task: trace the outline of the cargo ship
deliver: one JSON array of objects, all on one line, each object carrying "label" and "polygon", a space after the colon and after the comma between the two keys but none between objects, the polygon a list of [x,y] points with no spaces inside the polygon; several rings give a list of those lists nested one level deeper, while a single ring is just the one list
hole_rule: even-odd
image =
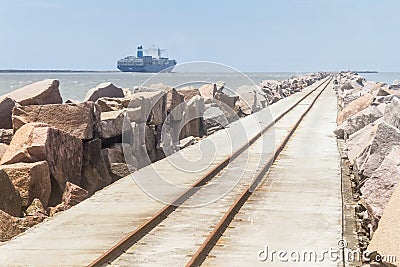
[{"label": "cargo ship", "polygon": [[155,49],[156,48],[145,50],[148,51],[155,51],[157,56],[153,57],[152,55],[144,55],[144,51],[142,46],[137,47],[137,53],[136,57],[134,56],[128,56],[122,59],[117,62],[117,67],[120,71],[125,72],[137,72],[150,73],[167,72],[171,72],[177,63],[175,59],[170,59],[167,57],[162,57],[162,53],[166,51],[159,48]]}]

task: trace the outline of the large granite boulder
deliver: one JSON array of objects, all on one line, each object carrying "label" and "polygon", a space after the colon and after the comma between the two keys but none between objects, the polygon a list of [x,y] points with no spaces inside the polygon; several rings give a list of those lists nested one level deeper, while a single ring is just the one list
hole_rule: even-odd
[{"label": "large granite boulder", "polygon": [[337,124],[340,124],[345,120],[351,116],[370,106],[374,99],[373,95],[369,93],[368,93],[364,95],[351,102],[345,107],[343,109],[338,115],[336,120]]},{"label": "large granite boulder", "polygon": [[384,209],[400,179],[400,146],[394,146],[389,153],[384,159],[381,165],[372,173],[371,177],[366,180],[360,189],[362,194],[361,196],[365,201],[368,206],[368,210],[371,211],[369,215],[374,223],[376,229],[377,224],[383,213]]},{"label": "large granite boulder", "polygon": [[[371,252],[377,251],[381,255],[391,255],[397,257],[397,262],[400,257],[400,232],[399,228],[400,216],[400,186],[396,186],[396,187],[384,209],[383,214],[379,222],[379,225],[372,238],[368,246],[367,250]],[[384,265],[387,266],[394,266],[392,261],[391,265]]]},{"label": "large granite boulder", "polygon": [[12,127],[12,111],[14,107],[16,104],[15,100],[9,97],[5,96],[1,97],[0,98],[0,128],[3,129],[11,129]]},{"label": "large granite boulder", "polygon": [[110,166],[110,174],[114,182],[115,181],[116,181],[131,174],[135,171],[136,171],[136,168],[128,164],[122,163],[112,163]]},{"label": "large granite boulder", "polygon": [[383,115],[378,109],[376,106],[369,106],[369,107],[355,114],[348,118],[339,125],[338,126],[334,132],[337,137],[341,139],[346,138],[359,130],[363,128],[367,125],[375,121],[383,116]]},{"label": "large granite boulder", "polygon": [[62,196],[62,203],[63,203],[68,206],[72,206],[76,205],[84,200],[88,198],[88,191],[80,187],[79,186],[69,182],[67,182],[66,185],[64,192]]},{"label": "large granite boulder", "polygon": [[47,217],[43,216],[27,216],[23,218],[14,217],[0,210],[0,242],[4,242],[9,240],[14,237],[24,232],[31,227],[43,221]]},{"label": "large granite boulder", "polygon": [[261,92],[256,86],[240,86],[237,90],[236,92],[239,97],[239,99],[236,103],[236,107],[239,111],[240,112],[245,114],[245,116],[258,111],[261,109],[266,107],[268,103],[268,100]]},{"label": "large granite boulder", "polygon": [[[133,154],[137,161],[137,165],[139,169],[150,164],[151,163],[163,158],[162,149],[160,146],[160,140],[156,132],[161,132],[161,129],[157,130],[156,126],[152,125],[148,125],[145,123],[138,123],[132,122],[133,134],[133,139],[132,141],[133,145],[132,149],[132,153],[128,154]],[[136,167],[132,161],[135,161],[131,157],[131,155],[127,155],[125,152],[126,163],[127,163]],[[168,128],[167,126],[162,128]]]},{"label": "large granite boulder", "polygon": [[218,107],[209,107],[204,111],[203,118],[203,123],[208,135],[220,129],[223,129],[229,123],[223,111]]},{"label": "large granite boulder", "polygon": [[7,174],[4,171],[0,170],[0,210],[17,217],[21,215],[21,211],[22,201],[18,191],[14,186]]},{"label": "large granite boulder", "polygon": [[125,123],[123,122],[129,118],[126,115],[126,110],[119,110],[115,111],[103,112],[101,114],[101,124],[100,137],[105,139],[120,136],[123,134],[125,128],[123,128],[130,124],[128,123],[123,124]]},{"label": "large granite boulder", "polygon": [[183,119],[184,112],[186,108],[186,105],[184,100],[184,96],[178,92],[175,88],[171,88],[173,89],[168,90],[166,94],[166,110],[170,117],[170,120],[179,121]]},{"label": "large granite boulder", "polygon": [[186,116],[185,121],[185,135],[180,137],[184,137],[191,136],[200,137],[204,135],[205,133],[203,126],[203,116],[205,108],[204,102],[204,98],[198,95],[193,97],[187,102],[187,109],[185,115]]},{"label": "large granite boulder", "polygon": [[114,97],[119,98],[119,97],[123,98],[124,97],[124,93],[122,89],[122,88],[117,87],[111,83],[109,82],[105,82],[107,83],[102,83],[93,88],[88,91],[84,99],[84,101],[91,101],[96,102],[99,98],[104,97]]},{"label": "large granite boulder", "polygon": [[18,163],[22,162],[29,163],[46,160],[49,166],[51,178],[55,180],[57,186],[62,192],[65,188],[65,184],[68,180],[79,185],[81,177],[82,155],[82,141],[78,138],[73,136],[58,129],[50,127],[49,125],[38,123],[28,123],[21,127],[15,134],[7,150],[0,161],[1,165]]},{"label": "large granite boulder", "polygon": [[130,100],[129,98],[112,98],[102,97],[104,98],[100,98],[95,102],[99,107],[101,112],[105,112],[112,111],[121,110],[128,107]]},{"label": "large granite boulder", "polygon": [[83,148],[82,174],[82,179],[80,183],[74,183],[76,184],[80,184],[82,188],[88,191],[89,195],[91,195],[98,190],[110,184],[112,180],[110,176],[108,171],[108,167],[105,161],[101,150],[102,146],[102,141],[99,139],[95,139],[84,143]]},{"label": "large granite boulder", "polygon": [[100,113],[93,102],[84,102],[79,104],[65,104],[43,105],[37,105],[16,107],[13,111],[13,125],[14,131],[18,130],[19,128],[27,123],[36,122],[46,123],[47,124],[80,139],[91,139],[97,135]]},{"label": "large granite boulder", "polygon": [[206,84],[202,85],[199,89],[200,95],[206,100],[213,98],[217,92],[222,92],[225,86],[225,84],[223,81],[219,81],[215,83]]},{"label": "large granite boulder", "polygon": [[349,136],[349,137],[346,141],[346,147],[347,153],[349,160],[352,164],[354,164],[356,159],[359,157],[366,147],[371,139],[373,139],[375,132],[374,130],[376,125],[383,121],[383,118],[382,118],[368,125],[356,132]]},{"label": "large granite boulder", "polygon": [[179,89],[178,92],[184,96],[184,101],[187,102],[195,96],[200,96],[200,91],[198,89],[192,88],[182,88],[184,89]]},{"label": "large granite boulder", "polygon": [[394,146],[400,146],[400,130],[390,125],[383,121],[375,126],[372,133],[372,137],[357,160],[356,159],[357,169],[359,173],[362,177],[371,177],[372,173],[380,166],[384,159],[389,153]]},{"label": "large granite boulder", "polygon": [[158,90],[160,91],[140,92],[134,93],[130,99],[128,107],[129,109],[136,110],[140,109],[140,114],[142,114],[139,121],[138,119],[134,122],[145,122],[147,121],[155,125],[162,125],[166,117],[166,92],[162,90]]},{"label": "large granite boulder", "polygon": [[384,121],[385,121],[389,124],[390,124],[399,129],[400,129],[400,99],[396,98],[393,98],[391,102],[387,105],[384,113]]},{"label": "large granite boulder", "polygon": [[59,80],[53,80],[49,79],[41,81],[25,86],[6,95],[8,97],[14,100],[19,104],[24,106],[29,105],[37,105],[58,104],[62,104],[62,98],[59,91]]},{"label": "large granite boulder", "polygon": [[0,170],[4,171],[8,176],[12,182],[14,186],[18,191],[22,199],[22,206],[25,210],[32,202],[35,198],[39,199],[44,206],[47,207],[50,196],[51,190],[51,182],[50,178],[49,167],[46,161],[38,161],[40,162],[28,163],[18,163],[7,165],[1,165]]}]

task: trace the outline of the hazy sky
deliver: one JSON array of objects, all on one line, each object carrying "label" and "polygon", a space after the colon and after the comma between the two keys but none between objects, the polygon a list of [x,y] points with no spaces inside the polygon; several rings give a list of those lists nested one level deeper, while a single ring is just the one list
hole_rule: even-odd
[{"label": "hazy sky", "polygon": [[351,69],[358,70],[400,71],[400,0],[279,0],[241,1],[226,0],[178,1],[87,0],[0,0],[0,69],[76,69],[113,70],[119,58],[134,54],[138,45],[148,47],[153,44],[168,49],[168,55],[181,63],[191,61],[213,61],[229,65],[243,71],[306,71]]}]

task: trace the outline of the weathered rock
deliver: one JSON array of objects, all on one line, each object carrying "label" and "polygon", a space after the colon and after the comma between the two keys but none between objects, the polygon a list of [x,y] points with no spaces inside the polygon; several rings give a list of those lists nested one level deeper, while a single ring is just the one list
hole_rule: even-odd
[{"label": "weathered rock", "polygon": [[392,85],[389,86],[389,89],[392,90],[400,90],[400,82],[399,80],[395,80]]},{"label": "weathered rock", "polygon": [[128,164],[122,163],[111,163],[110,168],[110,174],[113,179],[113,181],[119,180],[119,179],[127,176],[136,171],[136,168]]},{"label": "weathered rock", "polygon": [[223,111],[218,107],[210,107],[205,110],[203,117],[204,126],[207,132],[207,134],[211,134],[217,130],[221,129],[228,125],[228,121],[225,116]]},{"label": "weathered rock", "polygon": [[200,137],[203,136],[205,133],[203,126],[203,117],[205,106],[203,97],[199,96],[193,96],[187,103],[187,109],[185,115],[185,135],[181,137],[192,136]]},{"label": "weathered rock", "polygon": [[0,129],[0,143],[3,143],[9,145],[13,137],[13,130],[11,129]]},{"label": "weathered rock", "polygon": [[139,121],[138,119],[134,122],[144,122],[148,121],[155,125],[162,125],[166,117],[166,91],[152,91],[150,92],[142,92],[134,93],[129,103],[128,108],[133,109],[140,108],[141,116]]},{"label": "weathered rock", "polygon": [[13,216],[17,216],[17,217],[21,215],[21,209],[22,201],[20,196],[17,190],[14,186],[7,174],[4,171],[0,170],[0,210],[5,212]]},{"label": "weathered rock", "polygon": [[37,105],[58,104],[62,104],[62,99],[59,90],[59,80],[52,80],[48,79],[31,84],[21,88],[6,95],[10,98],[14,99],[17,103],[24,106],[29,105]]},{"label": "weathered rock", "polygon": [[22,198],[22,206],[25,210],[32,202],[35,198],[39,199],[44,206],[47,207],[51,191],[51,185],[50,178],[49,167],[46,161],[41,161],[33,163],[17,163],[8,165],[4,165],[0,166],[0,169],[7,173],[7,174]]},{"label": "weathered rock", "polygon": [[206,84],[204,85],[199,88],[200,95],[206,99],[208,99],[213,98],[216,93],[218,92],[222,92],[223,88],[224,90],[225,83],[221,81],[220,81],[216,83]]},{"label": "weathered rock", "polygon": [[124,108],[128,107],[129,103],[130,100],[125,98],[99,98],[96,102],[96,103],[99,107],[101,112],[115,111],[124,109]]},{"label": "weathered rock", "polygon": [[384,122],[385,120],[388,124],[392,125],[397,128],[400,129],[400,100],[397,98],[393,98],[391,102],[387,105],[384,114]]},{"label": "weathered rock", "polygon": [[94,102],[84,102],[76,105],[72,104],[39,105],[16,107],[13,111],[13,125],[14,131],[18,130],[23,125],[27,123],[36,122],[46,123],[55,128],[67,133],[80,139],[91,139],[96,136],[93,135],[97,130],[99,122],[100,111],[96,109]]},{"label": "weathered rock", "polygon": [[82,140],[62,131],[40,123],[28,123],[20,128],[16,133],[9,146],[2,158],[0,164],[10,164],[22,162],[29,163],[46,160],[48,162],[51,178],[53,178],[61,191],[64,189],[66,181],[70,181],[79,184],[81,176],[82,156]]},{"label": "weathered rock", "polygon": [[178,92],[184,96],[184,101],[187,102],[195,96],[200,96],[200,91],[198,89],[192,88],[185,88],[183,89],[179,89]]},{"label": "weathered rock", "polygon": [[376,125],[383,121],[383,118],[382,118],[368,125],[351,135],[349,137],[346,141],[346,145],[347,153],[350,163],[354,164],[357,157],[358,158],[364,150],[368,143],[373,137],[375,132],[374,130],[375,126]]},{"label": "weathered rock", "polygon": [[357,169],[359,173],[362,177],[371,177],[372,173],[380,166],[384,159],[388,154],[394,146],[400,146],[400,130],[390,125],[383,121],[374,127],[373,132],[373,138],[370,139],[367,145],[360,156],[356,161],[357,165]]},{"label": "weathered rock", "polygon": [[0,98],[0,128],[3,129],[11,129],[12,127],[12,111],[16,103],[12,98],[5,96],[4,96]]},{"label": "weathered rock", "polygon": [[102,97],[116,97],[116,98],[120,97],[124,97],[124,93],[122,89],[122,88],[117,87],[111,83],[109,82],[105,82],[107,83],[102,83],[93,88],[88,91],[84,99],[84,101],[91,101],[95,102],[97,100]]},{"label": "weathered rock", "polygon": [[[163,157],[162,152],[159,144],[157,138],[157,131],[155,125],[148,125],[145,123],[132,123],[133,133],[133,144],[132,151],[133,149],[133,154],[137,160],[138,168],[141,168],[150,164],[151,163],[156,161]],[[133,165],[131,160],[128,158],[126,163]],[[167,128],[166,126],[162,128]]]},{"label": "weathered rock", "polygon": [[59,212],[65,211],[71,208],[71,206],[67,205],[63,202],[59,204],[54,207],[50,207],[49,210],[49,216],[51,217],[58,213],[61,213]]},{"label": "weathered rock", "polygon": [[397,186],[395,190],[392,194],[385,208],[382,216],[379,222],[379,225],[373,236],[371,241],[369,244],[367,249],[371,252],[376,251],[382,255],[392,255],[397,257],[397,262],[400,257],[400,233],[399,229],[400,213],[400,186]]},{"label": "weathered rock", "polygon": [[64,192],[62,196],[62,202],[66,204],[64,205],[72,206],[76,205],[84,200],[88,198],[88,191],[72,183],[68,182],[67,181],[66,186]]},{"label": "weathered rock", "polygon": [[383,116],[383,115],[378,109],[376,106],[369,106],[369,107],[355,114],[348,118],[339,125],[334,132],[337,137],[343,139],[343,138],[347,138],[352,134],[363,128],[367,125],[375,121]]},{"label": "weathered rock", "polygon": [[179,93],[176,89],[172,88],[173,89],[168,90],[166,96],[166,110],[170,117],[170,120],[173,120],[178,121],[183,119],[183,116],[186,106],[183,95]]},{"label": "weathered rock", "polygon": [[374,99],[373,95],[369,93],[368,93],[363,96],[362,96],[351,102],[338,114],[337,119],[337,123],[340,124],[345,120],[351,116],[370,106],[370,105]]},{"label": "weathered rock", "polygon": [[364,86],[362,85],[364,84],[360,83],[356,82],[358,81],[348,81],[342,85],[341,88],[343,90],[347,90],[358,89]]},{"label": "weathered rock", "polygon": [[9,145],[2,143],[0,143],[0,159],[1,159],[5,152],[8,148]]},{"label": "weathered rock", "polygon": [[39,199],[35,198],[30,205],[25,211],[26,216],[40,216],[42,215],[47,216],[47,212],[43,205]]},{"label": "weathered rock", "polygon": [[7,241],[16,236],[24,232],[31,227],[43,221],[47,217],[42,215],[38,216],[28,216],[24,218],[20,218],[14,217],[0,210],[0,242]]},{"label": "weathered rock", "polygon": [[[125,163],[124,149],[125,150],[132,150],[131,145],[126,143],[116,143],[111,146],[112,147],[102,149],[103,152],[106,158],[109,163]],[[128,153],[132,151],[127,151]]]},{"label": "weathered rock", "polygon": [[223,93],[216,93],[214,98],[228,106],[229,108],[233,110],[235,109],[235,105],[239,98],[239,96],[229,96]]},{"label": "weathered rock", "polygon": [[95,139],[84,143],[83,148],[82,174],[82,179],[80,184],[82,188],[86,189],[89,193],[91,195],[98,190],[111,183],[112,180],[110,176],[108,171],[108,167],[105,161],[101,151],[102,141],[99,139]]},{"label": "weathered rock", "polygon": [[247,115],[258,111],[263,108],[267,107],[267,99],[256,86],[240,86],[236,92],[238,96],[239,94],[239,99],[236,104],[238,110],[243,113]]},{"label": "weathered rock", "polygon": [[374,225],[376,229],[377,224],[383,213],[383,211],[392,194],[400,179],[400,147],[395,145],[384,159],[381,165],[372,173],[371,177],[366,180],[363,185],[360,189],[363,198],[369,207],[372,214],[368,215],[372,217],[372,222],[376,222]]},{"label": "weathered rock", "polygon": [[120,136],[123,134],[124,124],[124,120],[127,119],[125,110],[119,110],[115,111],[103,112],[101,114],[101,124],[100,137],[103,138],[109,138],[113,137]]}]

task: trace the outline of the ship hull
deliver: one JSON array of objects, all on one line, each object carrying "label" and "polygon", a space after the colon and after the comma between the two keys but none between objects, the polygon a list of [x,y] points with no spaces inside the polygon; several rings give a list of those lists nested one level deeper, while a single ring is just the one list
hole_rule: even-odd
[{"label": "ship hull", "polygon": [[175,66],[176,65],[157,65],[137,66],[120,66],[118,65],[117,67],[120,71],[125,72],[134,72],[149,73],[168,72],[169,74]]}]

